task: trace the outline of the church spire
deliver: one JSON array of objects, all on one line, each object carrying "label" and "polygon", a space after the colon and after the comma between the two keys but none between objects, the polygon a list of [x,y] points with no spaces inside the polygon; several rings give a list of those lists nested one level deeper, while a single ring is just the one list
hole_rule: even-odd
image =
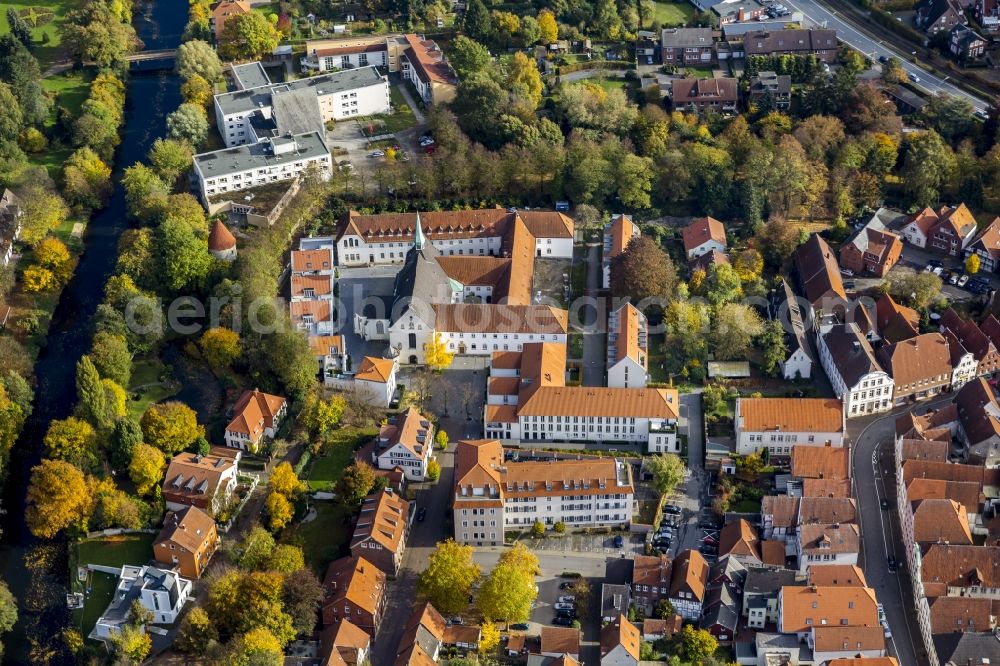
[{"label": "church spire", "polygon": [[419,212],[416,213],[416,226],[414,238],[414,248],[417,250],[422,250],[426,242],[426,239],[423,232]]}]

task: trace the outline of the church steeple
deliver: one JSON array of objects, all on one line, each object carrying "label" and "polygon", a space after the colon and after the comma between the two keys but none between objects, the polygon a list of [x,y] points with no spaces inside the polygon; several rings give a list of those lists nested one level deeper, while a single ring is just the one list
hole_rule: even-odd
[{"label": "church steeple", "polygon": [[417,250],[422,250],[426,242],[426,238],[422,230],[420,215],[417,211],[416,218],[416,226],[414,238],[414,248]]}]

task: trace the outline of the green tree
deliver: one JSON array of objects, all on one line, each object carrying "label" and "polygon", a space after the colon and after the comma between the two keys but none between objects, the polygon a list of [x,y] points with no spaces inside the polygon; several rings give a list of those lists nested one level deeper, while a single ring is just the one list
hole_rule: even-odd
[{"label": "green tree", "polygon": [[114,425],[106,420],[108,411],[105,392],[101,382],[100,375],[90,358],[86,355],[81,358],[76,367],[76,386],[78,398],[78,412],[81,417],[89,422],[99,430],[108,430]]},{"label": "green tree", "polygon": [[239,336],[236,332],[224,327],[216,327],[207,330],[203,333],[199,343],[203,356],[214,368],[224,369],[229,367],[240,356],[240,343]]},{"label": "green tree", "polygon": [[69,462],[43,459],[40,464],[33,468],[27,494],[27,507],[25,516],[29,528],[36,537],[50,539],[54,537],[61,531],[75,525],[85,529],[86,521],[92,508],[83,473]]},{"label": "green tree", "polygon": [[5,83],[0,83],[0,103],[6,111],[3,118],[0,118],[0,139],[13,142],[18,140],[21,131],[24,124],[23,119],[18,102],[13,93],[9,85]]},{"label": "green tree", "polygon": [[787,357],[787,347],[785,341],[785,332],[781,321],[775,319],[765,323],[763,331],[757,341],[758,346],[761,350],[763,357],[763,369],[769,376],[777,376],[780,369],[780,364],[784,362]]},{"label": "green tree", "polygon": [[966,274],[975,275],[979,272],[981,263],[977,254],[972,254],[966,259],[964,267]]},{"label": "green tree", "polygon": [[[0,634],[4,634],[10,631],[16,623],[18,618],[18,611],[17,600],[11,592],[5,582],[0,581]],[[0,644],[0,651],[4,647]]]},{"label": "green tree", "polygon": [[329,398],[325,398],[316,390],[307,396],[299,417],[299,423],[305,427],[313,437],[324,439],[330,435],[339,424],[347,404],[342,395],[335,395]]},{"label": "green tree", "polygon": [[668,619],[674,615],[675,611],[673,606],[669,599],[663,598],[657,602],[654,611],[654,615],[660,619]]},{"label": "green tree", "polygon": [[882,286],[885,291],[898,301],[902,301],[917,309],[924,310],[937,300],[940,295],[943,284],[940,277],[932,273],[926,272],[916,272],[912,269],[904,267],[893,271]]},{"label": "green tree", "polygon": [[519,31],[518,35],[520,43],[525,47],[531,47],[538,43],[541,38],[541,31],[537,19],[529,15],[521,18]]},{"label": "green tree", "polygon": [[595,12],[594,22],[602,37],[606,39],[618,41],[622,36],[622,22],[616,5],[614,0],[599,0]]},{"label": "green tree", "polygon": [[436,482],[440,477],[441,471],[441,467],[439,462],[435,459],[431,459],[428,464],[427,475],[427,479],[431,482]]},{"label": "green tree", "polygon": [[462,28],[462,32],[471,39],[481,43],[490,43],[492,40],[493,27],[490,15],[485,5],[482,0],[470,0],[466,7]]},{"label": "green tree", "polygon": [[142,431],[138,422],[134,418],[126,417],[118,421],[111,439],[111,464],[119,470],[129,465],[136,447],[142,443]]},{"label": "green tree", "polygon": [[214,91],[211,84],[199,74],[194,74],[184,82],[181,87],[181,93],[184,101],[202,107],[207,107],[212,100]]},{"label": "green tree", "polygon": [[446,450],[448,446],[449,442],[449,438],[447,433],[444,429],[439,429],[435,435],[435,442],[440,450]]},{"label": "green tree", "polygon": [[263,627],[256,627],[232,641],[230,662],[238,666],[281,666],[284,662],[284,655],[282,651],[282,642],[270,631]]},{"label": "green tree", "polygon": [[310,633],[315,625],[317,613],[325,595],[325,590],[320,582],[310,569],[301,567],[292,575],[286,576],[283,584],[282,593],[283,607],[292,619],[293,626],[297,634],[301,635]]},{"label": "green tree", "polygon": [[657,456],[647,457],[644,462],[645,468],[653,477],[652,485],[660,495],[671,494],[684,480],[686,468],[680,457],[674,454],[661,454]]},{"label": "green tree", "polygon": [[246,572],[233,570],[222,575],[210,588],[206,608],[210,617],[221,633],[240,634],[259,628],[269,630],[277,639],[280,644],[284,644],[294,638],[295,632],[290,616],[284,611],[282,603],[282,586],[285,576],[279,573],[258,571]]},{"label": "green tree", "polygon": [[709,270],[706,286],[706,295],[710,304],[717,305],[734,302],[743,296],[742,282],[735,268],[730,264],[713,264]]},{"label": "green tree", "polygon": [[0,36],[0,81],[6,82],[10,87],[14,97],[18,103],[23,122],[28,125],[38,125],[45,121],[49,113],[51,104],[40,84],[41,74],[38,61],[18,39],[10,34]]},{"label": "green tree", "polygon": [[750,306],[739,303],[727,303],[714,308],[712,329],[710,335],[715,357],[720,360],[744,359],[749,353],[754,341],[764,330],[763,322],[759,314]]},{"label": "green tree", "polygon": [[110,379],[122,386],[127,386],[130,382],[132,363],[132,355],[128,348],[127,340],[122,336],[115,335],[105,332],[99,332],[95,334],[89,356],[101,377]]},{"label": "green tree", "polygon": [[954,153],[937,132],[930,130],[921,132],[913,132],[906,135],[903,144],[903,160],[900,174],[906,191],[912,201],[920,206],[935,205],[939,200],[943,189],[955,173],[956,163]]},{"label": "green tree", "polygon": [[222,57],[230,60],[259,59],[272,53],[279,43],[279,36],[274,26],[264,15],[257,11],[231,17],[226,21],[219,42],[218,51]]},{"label": "green tree", "polygon": [[33,47],[33,40],[31,34],[31,29],[25,20],[21,17],[16,8],[11,6],[7,8],[6,16],[11,35],[12,35],[29,50]]},{"label": "green tree", "polygon": [[163,477],[166,463],[163,453],[159,449],[140,442],[134,447],[128,469],[130,479],[135,483],[138,494],[143,496],[151,494]]},{"label": "green tree", "polygon": [[483,72],[489,67],[491,60],[490,54],[486,47],[464,35],[459,35],[453,42],[449,53],[448,60],[452,67],[461,79]]},{"label": "green tree", "polygon": [[231,554],[233,560],[240,568],[248,570],[268,570],[276,544],[274,537],[260,525],[254,525]]},{"label": "green tree", "polygon": [[157,234],[160,256],[160,270],[165,287],[172,292],[194,291],[202,287],[211,268],[211,256],[208,251],[207,237],[200,237],[188,226],[181,222],[168,218],[161,224]]},{"label": "green tree", "polygon": [[129,51],[139,43],[131,23],[114,14],[111,8],[111,3],[92,1],[68,12],[62,28],[62,46],[82,62],[95,62],[100,67],[109,67],[122,62]]},{"label": "green tree", "polygon": [[157,138],[149,152],[149,159],[156,172],[163,182],[171,185],[177,182],[178,178],[192,168],[192,156],[193,152],[190,145],[183,141],[169,139]]},{"label": "green tree", "polygon": [[544,536],[545,530],[545,525],[541,521],[537,520],[532,524],[532,532],[535,536],[539,537]]},{"label": "green tree", "polygon": [[628,299],[637,302],[647,299],[661,299],[665,301],[674,294],[678,282],[675,265],[661,248],[648,236],[639,236],[631,240],[624,251],[611,260],[611,291],[614,296]]},{"label": "green tree", "polygon": [[543,8],[538,15],[538,23],[541,34],[540,40],[542,44],[550,44],[555,42],[558,37],[558,25],[555,16],[552,11]]},{"label": "green tree", "polygon": [[[168,135],[171,139],[184,141],[194,148],[199,147],[207,137],[209,125],[204,107],[189,103],[182,103],[176,110],[167,116],[167,123]],[[256,12],[244,16],[258,15]]]},{"label": "green tree", "polygon": [[111,642],[120,657],[118,663],[139,665],[145,660],[152,648],[152,641],[150,635],[145,632],[142,627],[127,623],[118,633],[113,635]]},{"label": "green tree", "polygon": [[375,472],[371,465],[360,461],[355,461],[345,469],[341,477],[338,481],[336,493],[341,502],[349,506],[358,506],[372,490],[375,484]]},{"label": "green tree", "polygon": [[71,154],[64,166],[63,172],[64,190],[69,202],[87,208],[100,208],[111,192],[111,170],[90,147],[82,147]]},{"label": "green tree", "polygon": [[179,74],[183,79],[188,80],[198,75],[210,83],[217,81],[222,77],[223,67],[218,55],[208,42],[201,40],[190,40],[181,44],[177,51],[176,62]]},{"label": "green tree", "polygon": [[89,467],[95,461],[97,438],[94,428],[86,421],[71,416],[62,420],[52,420],[44,440],[47,453],[51,458],[66,461],[81,467]]},{"label": "green tree", "polygon": [[975,110],[971,103],[964,98],[953,96],[947,93],[939,93],[930,97],[922,112],[927,119],[931,127],[946,141],[953,144],[969,135],[976,123],[974,115]]},{"label": "green tree", "polygon": [[211,644],[218,640],[218,633],[207,612],[201,606],[194,606],[182,620],[174,646],[183,652],[197,656],[205,654]]},{"label": "green tree", "polygon": [[540,74],[535,60],[518,50],[506,65],[506,80],[507,88],[519,99],[526,101],[532,110],[536,109],[542,99],[543,85]]},{"label": "green tree", "polygon": [[277,571],[281,573],[290,574],[298,572],[304,569],[305,565],[304,554],[301,547],[290,544],[277,544],[272,552],[268,565],[268,570]]},{"label": "green tree", "polygon": [[36,244],[61,225],[69,215],[69,209],[59,194],[40,182],[30,182],[23,185],[17,190],[17,194],[23,214],[22,221],[21,240],[30,245]]},{"label": "green tree", "polygon": [[183,450],[204,436],[204,428],[197,423],[197,416],[191,408],[179,401],[169,401],[164,403],[150,405],[140,420],[145,442],[169,454],[173,454]]},{"label": "green tree", "polygon": [[277,531],[283,528],[290,522],[294,515],[294,510],[288,499],[282,494],[275,492],[271,492],[267,497],[265,501],[265,508],[268,518],[268,527],[273,531]]},{"label": "green tree", "polygon": [[480,579],[480,567],[472,560],[472,546],[457,543],[451,539],[438,543],[434,552],[430,555],[428,567],[420,576],[418,586],[421,594],[426,595],[434,606],[442,613],[447,614],[459,612],[465,608],[474,583]]},{"label": "green tree", "polygon": [[532,605],[537,595],[537,589],[531,574],[512,563],[498,562],[478,590],[476,601],[477,606],[486,618],[516,622],[526,621],[530,616]]},{"label": "green tree", "polygon": [[697,629],[692,625],[688,624],[683,627],[680,637],[681,650],[685,659],[689,662],[699,663],[713,655],[718,647],[718,641],[707,630],[701,629]]}]

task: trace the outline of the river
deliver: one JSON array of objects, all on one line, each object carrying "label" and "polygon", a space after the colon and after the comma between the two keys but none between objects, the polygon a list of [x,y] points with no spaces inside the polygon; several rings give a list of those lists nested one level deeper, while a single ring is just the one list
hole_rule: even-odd
[{"label": "river", "polygon": [[[124,168],[144,158],[155,139],[166,135],[165,117],[181,103],[180,81],[173,72],[135,73],[128,78],[123,140],[116,154],[113,178],[116,184],[109,205],[91,218],[84,236],[85,251],[69,284],[63,291],[50,328],[47,345],[34,368],[37,381],[35,410],[14,448],[3,494],[3,533],[0,545],[0,573],[21,602],[30,596],[29,603],[40,612],[34,614],[31,631],[44,641],[61,629],[66,610],[50,605],[65,601],[50,591],[47,599],[38,599],[39,580],[32,586],[32,576],[42,576],[66,584],[65,557],[54,557],[28,571],[25,555],[37,559],[36,541],[27,529],[24,519],[25,497],[30,470],[42,458],[42,440],[51,420],[69,416],[76,401],[75,364],[89,349],[91,338],[90,322],[103,296],[104,286],[116,265],[118,239],[127,226],[125,195],[119,182]],[[188,13],[188,0],[135,0],[134,25],[147,50],[170,49],[179,46]],[[21,622],[11,633],[3,637],[5,663],[28,663],[24,621],[28,613],[21,603]]]}]

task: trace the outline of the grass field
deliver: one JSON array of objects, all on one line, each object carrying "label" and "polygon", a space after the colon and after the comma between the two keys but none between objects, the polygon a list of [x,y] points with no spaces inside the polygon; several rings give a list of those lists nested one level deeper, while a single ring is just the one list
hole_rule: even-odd
[{"label": "grass field", "polygon": [[616,78],[610,78],[606,79],[603,78],[599,79],[595,79],[594,82],[601,86],[604,90],[609,92],[616,89],[624,91],[627,89],[627,83],[625,80]]},{"label": "grass field", "polygon": [[89,581],[89,591],[85,590],[77,577],[77,567],[89,564],[97,564],[113,567],[119,567],[125,564],[143,565],[152,558],[152,545],[154,534],[142,534],[83,541],[70,548],[70,577],[74,591],[87,593],[83,609],[74,612],[74,618],[83,636],[88,634],[111,600],[117,581],[115,576],[98,572],[91,573]]},{"label": "grass field", "polygon": [[314,458],[307,478],[311,488],[318,490],[331,490],[353,458],[354,451],[367,441],[376,436],[378,431],[373,428],[344,428],[335,433],[333,442],[326,447],[327,451],[324,455]]},{"label": "grass field", "polygon": [[706,78],[713,78],[713,71],[711,67],[686,67],[685,71],[688,77],[699,78],[705,79]]},{"label": "grass field", "polygon": [[[132,374],[130,382],[128,408],[131,415],[138,420],[150,404],[161,402],[176,394],[178,390],[177,385],[165,386],[159,385],[145,386],[158,383],[160,374],[165,366],[157,359],[137,361],[133,363]],[[133,394],[138,397],[132,399]],[[142,386],[147,388],[138,389]]]},{"label": "grass field", "polygon": [[[61,2],[52,2],[45,4],[19,0],[8,0],[0,3],[0,29],[5,35],[10,29],[6,16],[8,9],[12,7],[24,16],[31,26],[33,14],[37,19],[37,25],[32,28],[32,36],[35,43],[34,54],[38,59],[43,71],[50,65],[58,59],[61,50],[60,46],[61,34],[59,28],[64,20],[66,12],[79,4],[68,0]],[[43,43],[44,35],[48,35],[48,43]]]},{"label": "grass field", "polygon": [[296,531],[296,540],[301,542],[306,563],[322,578],[328,564],[339,556],[342,548],[348,540],[352,532],[349,518],[351,511],[341,503],[319,502],[314,505],[317,512],[316,518],[309,522],[300,524]]},{"label": "grass field", "polygon": [[679,2],[655,2],[655,7],[653,17],[654,21],[659,21],[663,27],[667,27],[684,25],[691,20],[695,10],[694,6],[685,0]]},{"label": "grass field", "polygon": [[[79,116],[82,105],[89,95],[91,83],[95,75],[94,70],[85,69],[78,71],[68,71],[41,80],[42,88],[56,96],[52,111],[46,123],[47,128],[53,126],[57,121],[60,107],[65,107],[75,117]],[[64,164],[75,148],[71,144],[55,142],[50,144],[46,150],[30,157],[32,161],[45,167],[51,177],[56,178],[61,172]]]}]

